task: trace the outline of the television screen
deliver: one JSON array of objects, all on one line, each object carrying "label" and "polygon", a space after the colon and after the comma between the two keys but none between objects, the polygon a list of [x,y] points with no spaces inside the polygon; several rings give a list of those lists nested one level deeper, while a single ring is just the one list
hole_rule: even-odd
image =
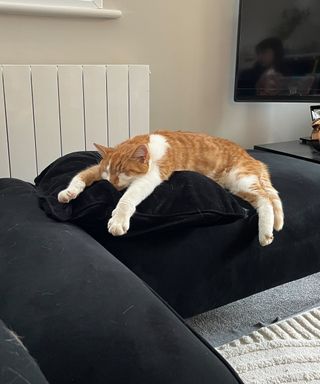
[{"label": "television screen", "polygon": [[310,101],[315,102],[320,101],[320,0],[240,0],[236,77],[235,86],[235,101]]}]

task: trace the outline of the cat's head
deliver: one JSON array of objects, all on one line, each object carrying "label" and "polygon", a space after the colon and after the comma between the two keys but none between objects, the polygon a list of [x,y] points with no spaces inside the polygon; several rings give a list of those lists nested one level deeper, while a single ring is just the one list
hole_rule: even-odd
[{"label": "cat's head", "polygon": [[102,157],[100,167],[102,178],[107,180],[112,183],[114,187],[120,190],[127,188],[133,181],[147,173],[149,169],[149,162],[150,158],[148,148],[145,144],[138,145],[134,144],[128,144],[120,145],[114,148],[108,148],[98,144],[94,144]]}]

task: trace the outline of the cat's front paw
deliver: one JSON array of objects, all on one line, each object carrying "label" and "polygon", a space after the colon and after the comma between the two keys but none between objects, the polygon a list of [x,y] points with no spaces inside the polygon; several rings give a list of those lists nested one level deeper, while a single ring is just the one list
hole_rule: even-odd
[{"label": "cat's front paw", "polygon": [[58,201],[61,203],[68,203],[72,200],[76,198],[79,194],[80,192],[75,188],[68,188],[66,189],[61,191],[58,195]]},{"label": "cat's front paw", "polygon": [[122,214],[116,214],[112,216],[108,223],[108,231],[114,236],[121,236],[127,233],[128,230],[130,225],[130,220],[126,215]]}]

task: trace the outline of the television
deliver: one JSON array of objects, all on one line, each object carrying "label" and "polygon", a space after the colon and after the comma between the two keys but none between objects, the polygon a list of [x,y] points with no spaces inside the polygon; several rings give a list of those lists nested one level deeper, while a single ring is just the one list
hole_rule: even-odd
[{"label": "television", "polygon": [[283,102],[320,102],[320,0],[240,0],[235,88],[235,101],[260,101]]}]

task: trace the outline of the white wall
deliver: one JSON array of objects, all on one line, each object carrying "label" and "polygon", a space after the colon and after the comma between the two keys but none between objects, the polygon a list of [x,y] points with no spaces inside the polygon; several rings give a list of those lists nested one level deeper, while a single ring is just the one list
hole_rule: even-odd
[{"label": "white wall", "polygon": [[105,6],[110,5],[123,11],[123,18],[116,20],[107,20],[71,19],[15,16],[0,15],[0,63],[115,63],[150,64],[152,72],[151,77],[151,126],[153,130],[161,128],[202,131],[228,138],[247,146],[259,143],[295,139],[310,132],[309,104],[233,103],[233,90],[238,4],[236,0],[105,0]]}]

